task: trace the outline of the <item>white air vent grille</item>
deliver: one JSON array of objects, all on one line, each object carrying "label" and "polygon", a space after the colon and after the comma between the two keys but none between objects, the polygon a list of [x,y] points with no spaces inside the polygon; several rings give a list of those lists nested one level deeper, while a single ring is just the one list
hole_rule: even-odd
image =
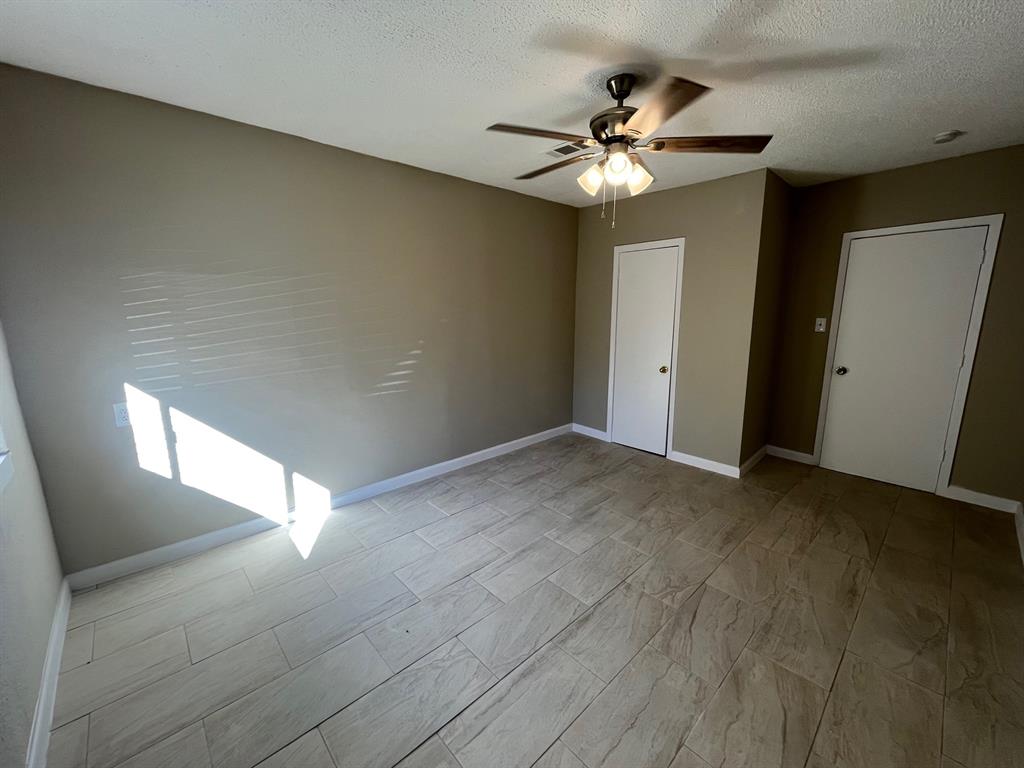
[{"label": "white air vent grille", "polygon": [[553,149],[545,153],[550,156],[561,158],[573,156],[581,152],[593,148],[582,142],[574,142],[557,146]]}]

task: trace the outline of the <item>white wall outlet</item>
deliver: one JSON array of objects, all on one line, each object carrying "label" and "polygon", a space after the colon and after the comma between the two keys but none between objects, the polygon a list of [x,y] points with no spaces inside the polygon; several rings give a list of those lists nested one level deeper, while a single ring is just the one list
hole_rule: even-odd
[{"label": "white wall outlet", "polygon": [[827,318],[823,317],[815,318],[815,322],[814,331],[817,333],[825,333],[827,326]]},{"label": "white wall outlet", "polygon": [[115,426],[119,428],[130,426],[130,421],[129,414],[126,402],[122,402],[113,404],[113,408],[115,420]]}]

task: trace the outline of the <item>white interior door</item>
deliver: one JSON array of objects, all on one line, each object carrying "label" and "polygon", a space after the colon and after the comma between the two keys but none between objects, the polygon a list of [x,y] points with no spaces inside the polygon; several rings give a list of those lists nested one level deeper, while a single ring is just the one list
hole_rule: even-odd
[{"label": "white interior door", "polygon": [[662,455],[666,454],[675,313],[678,289],[679,246],[620,252],[615,280],[617,300],[613,339],[614,343],[612,390],[611,441]]},{"label": "white interior door", "polygon": [[964,359],[965,344],[984,251],[987,227],[977,226],[854,239],[850,245],[827,408],[820,463],[824,467],[927,491],[935,491],[957,382]]}]

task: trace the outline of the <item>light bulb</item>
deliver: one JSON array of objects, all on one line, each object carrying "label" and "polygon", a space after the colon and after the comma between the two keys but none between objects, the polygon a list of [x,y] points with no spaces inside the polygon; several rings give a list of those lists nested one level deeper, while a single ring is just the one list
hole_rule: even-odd
[{"label": "light bulb", "polygon": [[633,164],[626,151],[616,151],[609,154],[604,166],[604,177],[607,182],[611,184],[617,186],[626,182],[630,175]]},{"label": "light bulb", "polygon": [[654,177],[649,172],[640,162],[634,162],[627,183],[628,188],[631,195],[636,195],[642,192],[654,181]]},{"label": "light bulb", "polygon": [[604,181],[600,163],[595,163],[580,175],[577,180],[580,186],[591,196],[595,196]]}]

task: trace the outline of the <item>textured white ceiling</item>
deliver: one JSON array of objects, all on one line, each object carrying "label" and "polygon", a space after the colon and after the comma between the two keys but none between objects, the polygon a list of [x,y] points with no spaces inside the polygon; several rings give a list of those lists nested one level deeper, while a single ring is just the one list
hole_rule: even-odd
[{"label": "textured white ceiling", "polygon": [[[650,160],[659,190],[768,166],[798,185],[1024,142],[1024,2],[1017,0],[649,0],[645,2],[562,0],[369,0],[365,2],[284,0],[12,2],[0,2],[0,60],[317,140],[325,143],[573,205],[593,203],[574,183],[579,166],[530,181],[513,181],[515,175],[554,161],[545,154],[556,142],[484,132],[496,120],[586,133],[589,115],[612,104],[603,90],[603,77],[629,63],[696,80],[716,89],[663,127],[661,135],[773,133],[776,137],[761,156],[661,155]],[[932,135],[954,127],[968,134],[950,145],[933,145]],[[639,105],[645,94],[640,91],[628,103]]]}]

